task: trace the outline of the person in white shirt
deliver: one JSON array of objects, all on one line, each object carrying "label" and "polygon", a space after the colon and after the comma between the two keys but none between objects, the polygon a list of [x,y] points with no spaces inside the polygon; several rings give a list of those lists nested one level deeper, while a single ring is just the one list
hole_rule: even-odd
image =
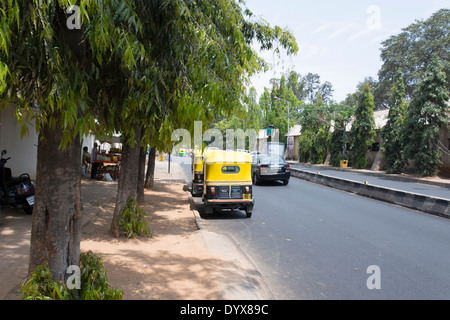
[{"label": "person in white shirt", "polygon": [[95,163],[95,154],[99,153],[99,149],[97,144],[95,141],[94,146],[91,151],[91,161],[92,165],[91,170],[91,179],[95,179],[97,172],[97,168],[98,170],[99,163]]}]

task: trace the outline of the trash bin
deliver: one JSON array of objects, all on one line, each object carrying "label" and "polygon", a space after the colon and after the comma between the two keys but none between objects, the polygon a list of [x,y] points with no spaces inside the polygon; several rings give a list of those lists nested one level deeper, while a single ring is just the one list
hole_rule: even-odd
[{"label": "trash bin", "polygon": [[340,167],[343,168],[347,168],[348,166],[348,160],[341,160],[340,163]]}]

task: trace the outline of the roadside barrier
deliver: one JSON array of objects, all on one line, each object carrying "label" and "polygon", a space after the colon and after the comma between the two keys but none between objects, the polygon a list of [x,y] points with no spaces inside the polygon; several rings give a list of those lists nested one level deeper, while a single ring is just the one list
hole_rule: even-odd
[{"label": "roadside barrier", "polygon": [[321,174],[314,173],[291,167],[291,176],[315,183],[356,194],[362,196],[390,203],[412,209],[446,218],[450,218],[450,200],[446,199],[419,194],[404,191],[385,187],[371,185],[367,183],[362,183],[346,179],[333,177]]}]

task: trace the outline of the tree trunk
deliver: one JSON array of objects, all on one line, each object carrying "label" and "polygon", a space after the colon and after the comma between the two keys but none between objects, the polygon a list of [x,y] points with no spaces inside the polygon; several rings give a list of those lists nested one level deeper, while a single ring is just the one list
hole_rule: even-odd
[{"label": "tree trunk", "polygon": [[57,126],[51,128],[45,127],[41,129],[38,145],[35,202],[33,212],[32,227],[30,245],[29,270],[30,274],[38,266],[47,261],[55,279],[65,280],[71,274],[65,274],[69,265],[79,265],[82,214],[81,193],[80,189],[81,183],[80,165],[81,145],[78,135],[74,140],[64,151],[59,148],[62,137],[62,130]]},{"label": "tree trunk", "polygon": [[[145,146],[145,147],[141,145],[140,147],[138,163],[137,171],[138,169],[137,193],[137,197],[136,199],[139,204],[144,204],[145,200],[144,191],[145,167],[146,154],[147,146]],[[143,127],[141,127],[140,130],[140,138],[141,140],[145,133]]]},{"label": "tree trunk", "polygon": [[147,189],[153,189],[154,183],[154,177],[155,161],[156,151],[156,147],[152,147],[150,150],[149,155],[147,170],[145,183],[144,186]]},{"label": "tree trunk", "polygon": [[136,142],[133,147],[124,141],[122,148],[121,160],[120,175],[117,192],[116,203],[110,230],[111,234],[117,237],[120,235],[119,232],[118,223],[121,217],[122,211],[127,201],[130,196],[136,199],[137,195],[138,171],[137,169],[139,165],[140,141],[140,130],[136,128]]},{"label": "tree trunk", "polygon": [[141,145],[140,149],[139,158],[138,174],[137,193],[137,200],[139,204],[144,204],[145,200],[144,191],[145,169],[146,152],[147,148],[148,147],[142,147]]}]

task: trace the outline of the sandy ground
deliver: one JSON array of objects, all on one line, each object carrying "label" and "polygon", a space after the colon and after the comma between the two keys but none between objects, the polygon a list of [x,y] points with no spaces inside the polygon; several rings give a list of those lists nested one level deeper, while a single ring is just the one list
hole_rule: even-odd
[{"label": "sandy ground", "polygon": [[155,300],[162,299],[167,300],[178,299],[222,299],[223,297],[215,266],[222,263],[211,255],[204,244],[201,233],[198,229],[186,195],[182,189],[183,185],[178,183],[159,185],[156,191],[146,191],[146,205],[140,207],[149,213],[148,222],[152,234],[151,238],[140,237],[135,239],[113,238],[108,233],[111,217],[114,207],[112,203],[100,207],[97,216],[85,227],[81,247],[82,251],[90,250],[103,255],[110,283],[125,292],[124,299],[148,299]]},{"label": "sandy ground", "polygon": [[15,210],[7,208],[0,211],[0,295],[0,299],[21,299],[15,295],[20,291],[18,284],[26,277],[28,268],[29,246],[31,231],[31,217],[21,210]]},{"label": "sandy ground", "polygon": [[[152,238],[140,237],[134,239],[114,238],[108,233],[114,208],[117,182],[94,181],[89,179],[82,178],[82,193],[84,218],[81,251],[85,252],[89,250],[102,255],[110,284],[124,291],[123,299],[147,300],[179,300],[260,299],[259,291],[261,287],[260,275],[253,266],[229,241],[226,237],[204,231],[199,229],[189,203],[187,194],[183,189],[184,181],[177,176],[176,168],[172,167],[172,175],[163,174],[164,166],[157,162],[154,190],[146,190],[146,203],[142,207],[149,215],[147,219],[152,234]],[[29,243],[32,218],[21,210],[3,209],[0,214],[0,299],[9,300],[21,299],[19,283],[26,278],[28,269]]]}]

